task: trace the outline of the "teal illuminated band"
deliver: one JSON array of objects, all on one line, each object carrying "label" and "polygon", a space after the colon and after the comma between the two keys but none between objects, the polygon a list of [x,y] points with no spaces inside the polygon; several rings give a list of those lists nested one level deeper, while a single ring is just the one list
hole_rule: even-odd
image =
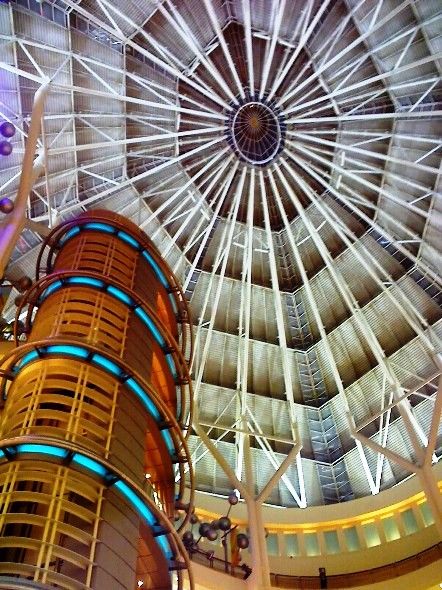
[{"label": "teal illuminated band", "polygon": [[[86,360],[93,365],[98,367],[115,377],[128,388],[131,392],[135,394],[145,408],[157,424],[161,425],[166,421],[157,408],[155,404],[137,380],[126,373],[117,363],[103,355],[78,345],[62,344],[55,344],[53,345],[38,346],[24,355],[20,361],[16,362],[12,369],[12,373],[17,373],[25,366],[31,362],[43,356],[52,355]],[[166,445],[170,455],[173,457],[177,454],[174,442],[170,433],[167,429],[161,429],[161,435]]]},{"label": "teal illuminated band", "polygon": [[167,530],[162,534],[158,534],[158,523],[155,515],[136,490],[123,480],[113,471],[99,461],[77,451],[72,451],[56,444],[26,442],[21,444],[4,446],[4,450],[0,448],[0,461],[17,459],[24,455],[41,455],[59,460],[65,465],[76,466],[102,479],[108,488],[115,488],[137,512],[145,521],[154,534],[154,538],[167,560],[173,559],[173,552],[167,537]]},{"label": "teal illuminated band", "polygon": [[[143,258],[148,262],[160,282],[168,292],[173,291],[166,277],[158,264],[153,257],[134,237],[127,233],[110,224],[102,222],[90,222],[81,223],[81,219],[76,221],[82,224],[73,227],[64,234],[60,240],[60,246],[64,245],[68,240],[84,230],[95,231],[114,235],[134,249],[142,253]],[[178,311],[175,299],[172,293],[169,293],[169,297],[174,309],[175,314]]]},{"label": "teal illuminated band", "polygon": [[38,303],[40,304],[50,295],[63,287],[71,285],[88,287],[101,290],[105,292],[124,304],[130,307],[148,329],[165,354],[166,360],[176,384],[178,380],[178,376],[175,363],[171,353],[166,353],[167,344],[160,331],[155,324],[154,320],[142,308],[133,298],[120,288],[115,286],[106,284],[105,281],[91,277],[75,276],[54,280],[43,292],[39,298]]}]

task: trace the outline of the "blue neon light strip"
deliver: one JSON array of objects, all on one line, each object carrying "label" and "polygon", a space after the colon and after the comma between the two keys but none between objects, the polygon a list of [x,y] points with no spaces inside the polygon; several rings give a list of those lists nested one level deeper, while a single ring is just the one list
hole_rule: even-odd
[{"label": "blue neon light strip", "polygon": [[161,536],[154,537],[156,542],[160,547],[160,548],[167,559],[172,559],[173,555],[169,542],[166,536],[161,535]]},{"label": "blue neon light strip", "polygon": [[65,279],[65,283],[70,284],[76,285],[76,284],[84,286],[89,286],[100,289],[104,287],[105,283],[101,280],[93,278],[87,277],[70,277]]},{"label": "blue neon light strip", "polygon": [[175,363],[171,354],[166,354],[166,360],[168,364],[172,374],[174,380],[177,380],[177,373]]},{"label": "blue neon light strip", "polygon": [[140,306],[135,309],[135,313],[142,321],[148,328],[160,346],[162,348],[166,346],[166,342],[158,329],[155,324],[150,317]]},{"label": "blue neon light strip", "polygon": [[56,291],[62,286],[62,282],[59,280],[57,280],[47,287],[47,288],[44,292],[44,297],[46,297],[50,295],[52,293]]},{"label": "blue neon light strip", "polygon": [[157,422],[161,420],[161,416],[157,408],[150,398],[138,383],[132,378],[130,378],[125,381],[125,385],[138,397],[144,406],[154,419]]},{"label": "blue neon light strip", "polygon": [[60,458],[65,459],[69,452],[65,449],[50,445],[37,444],[29,443],[21,444],[16,446],[16,452],[20,454],[21,453],[34,453],[43,454]]},{"label": "blue neon light strip", "polygon": [[[155,515],[130,486],[120,479],[118,479],[110,486],[117,489],[121,494],[146,522],[150,528],[154,527],[157,523]],[[32,454],[45,455],[63,460],[67,458],[70,452],[67,449],[53,445],[26,443],[7,448],[15,457],[20,454]],[[70,462],[102,478],[113,474],[104,466],[100,463],[89,457],[75,451]],[[161,535],[154,538],[164,555],[169,560],[173,558],[173,553],[169,542],[166,535]],[[6,456],[4,452],[0,449],[0,459]]]},{"label": "blue neon light strip", "polygon": [[137,510],[145,519],[151,526],[155,524],[156,520],[153,514],[149,509],[134,492],[125,482],[120,480],[115,483],[113,487],[117,488],[121,493]]},{"label": "blue neon light strip", "polygon": [[61,244],[62,244],[71,238],[76,235],[80,232],[80,228],[77,226],[76,226],[72,228],[62,237]]},{"label": "blue neon light strip", "polygon": [[84,229],[95,230],[101,232],[112,234],[115,233],[115,228],[112,226],[104,223],[96,222],[88,222],[81,227],[80,230],[84,228]]},{"label": "blue neon light strip", "polygon": [[163,430],[162,429],[161,434],[171,455],[174,455],[175,448],[173,440],[170,434],[167,430]]},{"label": "blue neon light strip", "polygon": [[21,368],[33,360],[39,357],[38,353],[36,350],[32,350],[23,357],[17,366],[17,368]]},{"label": "blue neon light strip", "polygon": [[72,458],[72,462],[90,471],[99,476],[104,478],[108,474],[108,470],[102,465],[96,461],[90,458],[79,453],[75,453]]},{"label": "blue neon light strip", "polygon": [[140,249],[140,245],[138,241],[136,240],[131,236],[125,232],[123,231],[118,231],[116,235],[123,241],[127,243],[136,249]]},{"label": "blue neon light strip", "polygon": [[150,253],[145,250],[144,249],[142,254],[145,259],[146,259],[153,269],[160,281],[166,289],[169,289],[169,285],[166,278],[164,274],[157,263],[150,254]]},{"label": "blue neon light strip", "polygon": [[103,368],[108,372],[115,376],[120,378],[123,374],[122,370],[117,364],[103,356],[95,352],[91,358],[92,363]]},{"label": "blue neon light strip", "polygon": [[[120,492],[146,521],[150,527],[154,526],[156,523],[156,519],[154,515],[148,507],[134,492],[125,482],[119,480],[112,486],[119,490]],[[163,553],[167,559],[172,559],[173,555],[169,542],[164,536],[155,537],[155,540],[160,547]]]},{"label": "blue neon light strip", "polygon": [[44,347],[44,352],[50,354],[58,354],[70,356],[85,359],[88,357],[88,351],[82,347],[70,345],[52,345]]},{"label": "blue neon light strip", "polygon": [[107,293],[108,293],[117,299],[130,307],[134,305],[134,300],[128,295],[121,290],[111,285],[109,285],[106,289]]},{"label": "blue neon light strip", "polygon": [[178,313],[178,309],[177,304],[173,295],[171,294],[169,294],[169,298],[172,304],[175,315],[176,314]]}]

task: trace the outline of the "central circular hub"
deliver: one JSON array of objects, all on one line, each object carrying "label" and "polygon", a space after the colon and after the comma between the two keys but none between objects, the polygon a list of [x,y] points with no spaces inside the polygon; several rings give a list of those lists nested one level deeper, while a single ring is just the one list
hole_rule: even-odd
[{"label": "central circular hub", "polygon": [[271,107],[263,102],[253,101],[249,101],[236,108],[230,121],[229,138],[231,144],[234,150],[241,159],[251,164],[263,166],[267,164],[273,160],[282,148],[282,130],[279,117]]}]

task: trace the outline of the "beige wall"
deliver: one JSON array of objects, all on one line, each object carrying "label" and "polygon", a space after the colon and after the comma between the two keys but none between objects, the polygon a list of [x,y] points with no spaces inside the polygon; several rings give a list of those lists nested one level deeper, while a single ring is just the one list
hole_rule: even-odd
[{"label": "beige wall", "polygon": [[[384,582],[355,587],[351,590],[440,590],[439,583],[442,583],[442,562],[436,562],[407,575]],[[239,580],[205,567],[198,564],[193,564],[193,570],[196,582],[195,590],[251,590],[247,586],[245,581]],[[274,586],[271,590],[280,590]],[[185,590],[189,588],[185,585]]]}]

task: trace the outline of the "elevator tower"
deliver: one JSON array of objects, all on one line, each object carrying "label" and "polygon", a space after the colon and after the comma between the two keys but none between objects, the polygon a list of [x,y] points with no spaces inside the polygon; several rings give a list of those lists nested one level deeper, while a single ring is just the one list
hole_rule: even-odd
[{"label": "elevator tower", "polygon": [[189,567],[188,557],[176,531],[184,526],[192,505],[192,481],[186,437],[190,420],[191,388],[187,362],[193,352],[188,308],[179,285],[152,242],[137,226],[118,215],[97,209],[57,227],[45,242],[37,262],[37,280],[19,306],[18,314],[24,315],[27,338],[2,360],[1,369],[3,407],[0,411],[0,588],[62,588],[68,590],[172,589],[174,578],[180,588],[183,570]]}]

